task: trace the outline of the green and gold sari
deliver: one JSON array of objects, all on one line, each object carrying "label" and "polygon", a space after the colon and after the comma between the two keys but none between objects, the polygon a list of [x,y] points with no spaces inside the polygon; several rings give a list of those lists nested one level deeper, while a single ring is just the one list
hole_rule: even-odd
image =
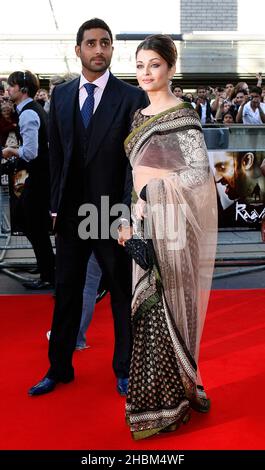
[{"label": "green and gold sari", "polygon": [[146,220],[151,237],[156,261],[152,269],[146,272],[134,263],[133,278],[132,322],[133,326],[134,340],[126,408],[126,417],[134,438],[141,439],[178,425],[184,419],[197,392],[197,386],[202,384],[197,365],[198,361],[200,340],[210,291],[216,246],[217,220],[216,195],[214,182],[209,167],[207,152],[198,115],[189,104],[183,103],[160,114],[150,117],[143,115],[140,110],[136,112],[131,133],[125,141],[125,149],[133,170],[134,191],[138,199],[142,189],[146,184],[147,208]]}]

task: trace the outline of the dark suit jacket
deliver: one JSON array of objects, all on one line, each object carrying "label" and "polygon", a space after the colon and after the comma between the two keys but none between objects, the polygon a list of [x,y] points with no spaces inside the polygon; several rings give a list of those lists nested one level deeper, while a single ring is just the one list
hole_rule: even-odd
[{"label": "dark suit jacket", "polygon": [[[94,114],[90,125],[91,129],[89,142],[85,150],[85,174],[86,202],[92,203],[98,206],[102,195],[109,195],[111,204],[120,203],[124,201],[124,190],[128,161],[124,151],[124,141],[130,131],[131,120],[136,109],[147,106],[147,97],[143,91],[116,78],[111,73],[98,107]],[[76,103],[78,99],[79,78],[69,82],[55,87],[51,101],[50,116],[50,161],[51,183],[51,204],[52,212],[56,212],[59,218],[62,208],[64,191],[73,153],[74,121]],[[128,202],[128,188],[126,188],[127,196]]]}]

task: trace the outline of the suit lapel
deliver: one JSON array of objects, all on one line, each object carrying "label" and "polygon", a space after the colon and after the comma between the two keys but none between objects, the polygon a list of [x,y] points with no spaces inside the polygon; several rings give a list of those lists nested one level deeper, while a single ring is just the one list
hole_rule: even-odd
[{"label": "suit lapel", "polygon": [[92,160],[96,153],[100,144],[104,138],[113,121],[117,114],[118,107],[122,99],[122,96],[117,85],[118,81],[111,73],[109,79],[102,96],[98,107],[93,117],[93,122],[91,127],[91,131],[88,148],[85,157],[86,165]]}]

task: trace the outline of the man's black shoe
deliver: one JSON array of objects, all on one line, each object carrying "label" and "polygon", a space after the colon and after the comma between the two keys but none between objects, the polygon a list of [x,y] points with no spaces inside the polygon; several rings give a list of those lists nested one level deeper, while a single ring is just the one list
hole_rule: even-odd
[{"label": "man's black shoe", "polygon": [[31,396],[40,395],[48,393],[54,390],[55,386],[56,388],[57,381],[53,379],[46,377],[44,377],[41,381],[34,386],[29,389],[28,394]]},{"label": "man's black shoe", "polygon": [[33,280],[24,282],[23,285],[26,289],[33,290],[49,290],[54,288],[54,286],[51,282],[39,280]]},{"label": "man's black shoe", "polygon": [[75,379],[74,378],[73,376],[72,378],[65,380],[58,380],[47,377],[44,377],[41,381],[29,389],[28,394],[31,396],[36,396],[45,394],[50,392],[54,390],[58,382],[68,383]]},{"label": "man's black shoe", "polygon": [[97,291],[96,299],[96,303],[97,303],[102,300],[104,296],[108,293],[108,290],[104,288],[102,289]]}]

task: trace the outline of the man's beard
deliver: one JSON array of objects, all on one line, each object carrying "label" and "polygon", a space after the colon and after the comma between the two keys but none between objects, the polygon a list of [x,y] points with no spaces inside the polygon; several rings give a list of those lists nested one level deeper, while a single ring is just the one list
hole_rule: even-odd
[{"label": "man's beard", "polygon": [[106,58],[100,58],[98,59],[102,62],[100,65],[96,65],[95,62],[95,58],[91,60],[86,68],[92,72],[101,72],[105,71],[109,68],[110,64],[110,61],[106,60]]}]

